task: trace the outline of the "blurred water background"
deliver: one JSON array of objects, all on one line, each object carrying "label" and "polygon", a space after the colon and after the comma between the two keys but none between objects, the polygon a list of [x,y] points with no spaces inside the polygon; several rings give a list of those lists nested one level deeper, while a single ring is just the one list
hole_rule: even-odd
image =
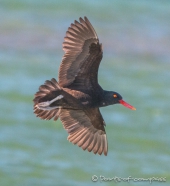
[{"label": "blurred water background", "polygon": [[[74,0],[70,1],[62,0],[50,0],[46,1],[38,0],[0,0],[0,108],[0,186],[28,186],[32,185],[51,186],[59,185],[64,186],[81,186],[98,184],[103,186],[108,185],[150,185],[149,181],[131,182],[122,181],[118,183],[112,181],[93,183],[91,179],[92,175],[110,177],[116,177],[126,178],[130,176],[134,178],[166,178],[166,182],[153,181],[153,185],[170,185],[170,179],[170,54],[170,1],[166,0],[135,1],[131,0],[107,0],[89,1]],[[63,53],[62,44],[65,33],[71,22],[85,15],[89,18],[98,34],[100,41],[103,45],[104,55],[99,71],[99,82],[104,89],[118,91],[124,99],[138,109],[133,111],[119,105],[111,106],[100,109],[105,120],[109,147],[108,157],[95,155],[73,145],[67,141],[67,134],[60,121],[44,121],[36,118],[33,112],[33,97],[38,88],[46,79],[57,78],[59,67]]]}]

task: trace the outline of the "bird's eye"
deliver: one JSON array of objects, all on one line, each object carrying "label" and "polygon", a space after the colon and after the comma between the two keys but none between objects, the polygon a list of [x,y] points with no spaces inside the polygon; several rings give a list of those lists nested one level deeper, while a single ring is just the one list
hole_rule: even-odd
[{"label": "bird's eye", "polygon": [[113,94],[113,97],[116,98],[118,96],[115,94]]}]

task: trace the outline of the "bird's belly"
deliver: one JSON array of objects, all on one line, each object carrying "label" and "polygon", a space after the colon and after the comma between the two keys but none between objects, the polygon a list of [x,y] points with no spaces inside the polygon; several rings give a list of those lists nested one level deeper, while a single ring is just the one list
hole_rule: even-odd
[{"label": "bird's belly", "polygon": [[81,91],[68,89],[67,88],[63,88],[64,92],[63,95],[64,93],[64,97],[63,101],[65,100],[69,106],[77,109],[83,109],[85,107],[89,107],[91,104],[91,98],[88,94]]}]

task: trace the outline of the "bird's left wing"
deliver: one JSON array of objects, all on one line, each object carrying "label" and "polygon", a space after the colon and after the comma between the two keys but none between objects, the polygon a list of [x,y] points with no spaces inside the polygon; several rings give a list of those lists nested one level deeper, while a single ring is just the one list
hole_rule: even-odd
[{"label": "bird's left wing", "polygon": [[71,85],[86,88],[86,89],[98,84],[97,78],[99,65],[102,58],[102,48],[96,33],[93,27],[87,18],[88,17],[84,17],[84,19],[80,18],[80,22],[77,21],[69,27],[67,33],[66,31],[66,36],[63,43],[63,50],[65,51],[65,55],[64,55],[60,66],[59,73],[59,85],[63,87],[67,87]]},{"label": "bird's left wing", "polygon": [[100,154],[104,153],[104,155],[107,155],[108,149],[106,134],[104,126],[105,124],[101,114],[98,108],[89,108],[91,109],[81,110],[77,110],[61,109],[60,116],[60,118],[62,122],[64,127],[67,131],[69,133],[68,140],[74,144],[76,144],[84,150],[86,150],[86,148],[89,152],[93,151],[95,155],[96,153]]}]

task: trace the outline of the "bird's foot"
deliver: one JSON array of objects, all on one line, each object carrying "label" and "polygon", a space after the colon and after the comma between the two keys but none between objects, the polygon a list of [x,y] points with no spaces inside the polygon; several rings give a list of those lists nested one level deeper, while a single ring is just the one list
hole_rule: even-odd
[{"label": "bird's foot", "polygon": [[60,108],[60,106],[58,106],[50,107],[50,105],[54,102],[63,98],[65,96],[62,95],[60,95],[50,101],[48,101],[42,102],[37,104],[36,107],[42,110],[51,110],[56,108]]}]

